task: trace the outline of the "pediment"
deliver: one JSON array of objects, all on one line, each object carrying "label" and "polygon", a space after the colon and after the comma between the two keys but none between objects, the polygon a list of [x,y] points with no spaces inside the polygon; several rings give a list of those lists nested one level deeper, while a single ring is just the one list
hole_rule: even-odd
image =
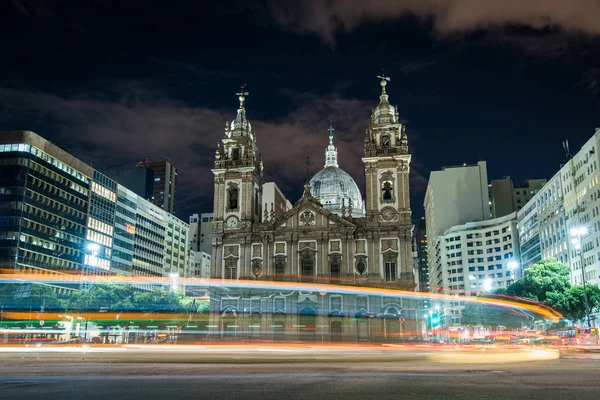
[{"label": "pediment", "polygon": [[339,227],[350,228],[356,228],[354,224],[325,209],[321,203],[311,196],[310,197],[304,196],[289,210],[274,221],[273,226],[273,230],[288,229],[327,229]]}]

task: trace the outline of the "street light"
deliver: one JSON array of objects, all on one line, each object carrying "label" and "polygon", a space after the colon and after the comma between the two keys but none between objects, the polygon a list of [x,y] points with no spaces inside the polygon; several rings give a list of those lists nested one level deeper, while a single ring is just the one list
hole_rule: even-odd
[{"label": "street light", "polygon": [[570,234],[572,237],[571,241],[575,249],[578,250],[580,258],[580,262],[582,273],[582,279],[584,292],[585,310],[587,322],[587,326],[591,328],[589,309],[589,303],[586,284],[585,272],[584,259],[582,245],[581,241],[582,237],[588,233],[587,227],[582,226],[570,229]]},{"label": "street light", "polygon": [[492,287],[492,282],[491,278],[486,278],[484,281],[483,286],[484,290],[488,292],[491,291]]},{"label": "street light", "polygon": [[172,290],[176,290],[178,288],[177,279],[179,278],[179,274],[177,273],[170,273],[169,276],[171,279],[171,288]]},{"label": "street light", "polygon": [[516,280],[516,270],[520,265],[518,262],[513,260],[507,263],[507,266],[511,274],[511,277],[513,284]]}]

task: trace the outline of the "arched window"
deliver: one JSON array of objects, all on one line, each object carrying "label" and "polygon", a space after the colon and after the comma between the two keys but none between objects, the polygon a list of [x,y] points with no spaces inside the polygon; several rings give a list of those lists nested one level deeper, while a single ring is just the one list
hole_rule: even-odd
[{"label": "arched window", "polygon": [[230,189],[229,190],[229,209],[234,210],[238,208],[238,189],[236,188],[232,188]]},{"label": "arched window", "polygon": [[234,161],[238,161],[240,158],[240,149],[238,148],[233,148],[231,154],[231,159]]},{"label": "arched window", "polygon": [[340,277],[340,263],[337,261],[335,261],[331,263],[330,268],[330,276],[333,277]]},{"label": "arched window", "polygon": [[302,276],[303,280],[305,280],[310,279],[313,275],[314,268],[313,265],[313,260],[309,258],[306,258],[302,260]]},{"label": "arched window", "polygon": [[284,264],[280,262],[275,265],[275,280],[278,281],[283,281],[285,273],[285,266]]},{"label": "arched window", "polygon": [[393,198],[392,194],[393,188],[390,182],[386,181],[383,186],[382,190],[383,194],[383,200],[392,200]]}]

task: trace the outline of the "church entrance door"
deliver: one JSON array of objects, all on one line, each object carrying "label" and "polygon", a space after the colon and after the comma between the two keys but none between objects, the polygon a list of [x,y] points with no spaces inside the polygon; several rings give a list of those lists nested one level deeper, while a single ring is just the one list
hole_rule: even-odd
[{"label": "church entrance door", "polygon": [[330,325],[330,340],[333,342],[338,342],[342,341],[342,322],[340,321],[332,321]]},{"label": "church entrance door", "polygon": [[299,324],[298,329],[299,335],[299,339],[303,341],[314,341],[316,336],[316,314],[315,310],[309,307],[306,307],[299,311]]}]

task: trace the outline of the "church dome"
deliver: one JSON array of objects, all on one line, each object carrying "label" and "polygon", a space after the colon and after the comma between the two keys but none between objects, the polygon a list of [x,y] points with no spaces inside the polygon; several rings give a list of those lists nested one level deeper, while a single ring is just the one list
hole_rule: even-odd
[{"label": "church dome", "polygon": [[[334,128],[330,126],[329,130],[329,143],[325,153],[325,167],[310,179],[310,185],[312,189],[312,195],[329,211],[341,216],[348,216],[348,209],[351,204],[351,215],[354,217],[365,217],[365,206],[359,189],[352,177],[338,166],[338,153],[336,148],[333,143],[333,134]],[[344,206],[344,212],[341,211]]]},{"label": "church dome", "polygon": [[351,200],[353,217],[365,217],[365,212],[364,203],[359,188],[351,176],[339,167],[327,166],[312,177],[310,181],[312,195],[329,211],[342,217],[342,199],[345,207],[345,215],[348,215],[348,210],[349,200]]}]

